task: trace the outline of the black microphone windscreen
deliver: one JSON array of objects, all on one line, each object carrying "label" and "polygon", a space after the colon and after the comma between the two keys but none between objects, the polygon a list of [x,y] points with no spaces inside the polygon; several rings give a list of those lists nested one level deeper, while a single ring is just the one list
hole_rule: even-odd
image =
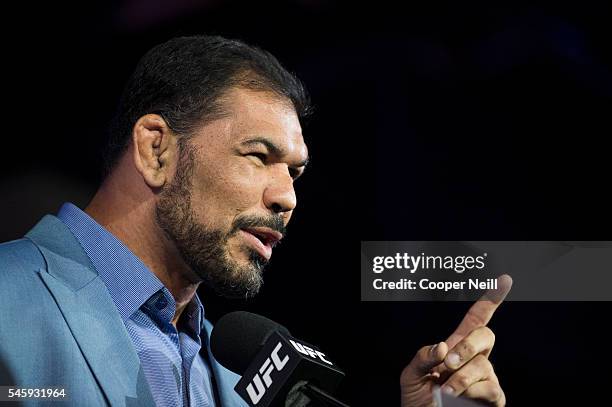
[{"label": "black microphone windscreen", "polygon": [[230,370],[242,376],[245,371],[273,332],[277,331],[290,337],[289,331],[281,325],[263,316],[243,311],[235,311],[222,316],[215,325],[211,335],[210,344],[213,355],[217,361]]}]

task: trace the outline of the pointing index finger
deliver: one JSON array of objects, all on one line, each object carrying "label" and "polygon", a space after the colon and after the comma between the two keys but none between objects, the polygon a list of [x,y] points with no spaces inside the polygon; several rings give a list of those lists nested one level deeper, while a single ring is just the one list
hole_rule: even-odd
[{"label": "pointing index finger", "polygon": [[511,289],[513,281],[509,275],[505,274],[497,278],[498,283],[497,288],[489,290],[477,301],[470,308],[457,328],[449,337],[446,342],[451,349],[462,339],[475,329],[487,325],[498,307],[503,301]]}]

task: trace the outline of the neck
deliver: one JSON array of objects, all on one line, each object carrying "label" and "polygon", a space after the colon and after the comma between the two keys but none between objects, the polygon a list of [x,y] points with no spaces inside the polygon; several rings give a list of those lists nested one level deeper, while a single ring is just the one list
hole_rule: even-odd
[{"label": "neck", "polygon": [[[135,179],[130,181],[129,176],[116,176],[110,175],[97,192],[93,199],[84,211],[116,237],[138,257],[172,294],[176,303],[176,311],[172,322],[175,326],[181,314],[195,294],[200,282],[182,259],[174,244],[166,238],[165,234],[157,225],[155,221],[155,206],[153,193]],[[119,168],[119,173],[125,172]]]}]

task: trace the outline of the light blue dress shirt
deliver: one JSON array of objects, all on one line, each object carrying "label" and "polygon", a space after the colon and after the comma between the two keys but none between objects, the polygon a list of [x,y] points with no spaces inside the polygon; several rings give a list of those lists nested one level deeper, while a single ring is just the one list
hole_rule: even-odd
[{"label": "light blue dress shirt", "polygon": [[121,316],[138,355],[157,407],[193,406],[214,407],[214,401],[210,369],[200,353],[203,337],[204,309],[196,293],[184,310],[177,324],[178,331],[171,323],[176,307],[175,300],[169,291],[153,273],[119,240],[79,208],[70,203],[64,203],[57,216],[68,227],[80,244],[103,280]]}]

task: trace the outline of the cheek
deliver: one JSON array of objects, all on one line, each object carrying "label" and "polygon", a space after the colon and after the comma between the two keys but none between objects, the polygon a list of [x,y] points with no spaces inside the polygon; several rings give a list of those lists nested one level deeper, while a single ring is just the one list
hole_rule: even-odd
[{"label": "cheek", "polygon": [[200,180],[193,183],[192,205],[198,215],[204,218],[200,220],[210,224],[230,223],[236,215],[243,213],[249,209],[258,206],[262,199],[263,193],[263,179],[254,166],[242,163],[238,160],[221,167],[203,168],[194,176],[194,180]]}]

